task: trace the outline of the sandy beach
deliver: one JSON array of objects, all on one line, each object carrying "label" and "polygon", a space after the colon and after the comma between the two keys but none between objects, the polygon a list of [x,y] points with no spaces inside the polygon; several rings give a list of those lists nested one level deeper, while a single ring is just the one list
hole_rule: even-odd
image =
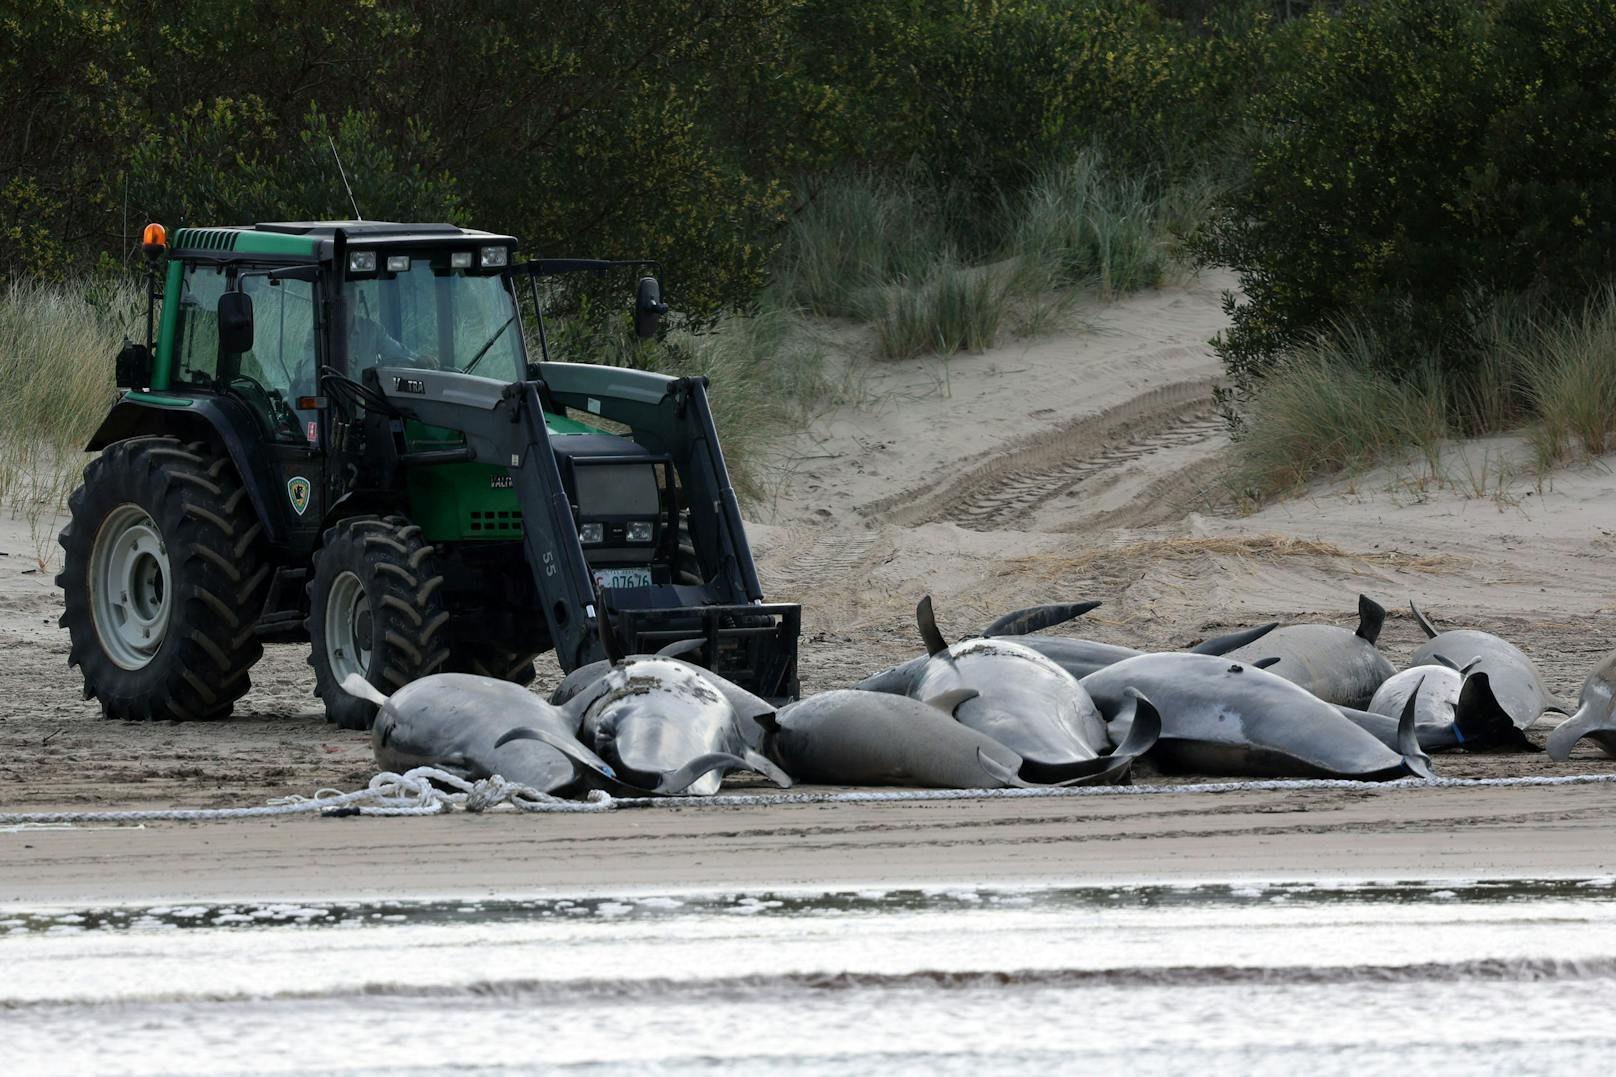
[{"label": "sandy beach", "polygon": [[[829,409],[805,434],[774,447],[768,498],[750,508],[753,544],[770,597],[804,604],[803,690],[842,687],[917,652],[913,603],[932,593],[945,635],[967,636],[1002,611],[1046,600],[1099,599],[1105,606],[1062,631],[1142,648],[1184,646],[1219,631],[1273,619],[1353,624],[1359,591],[1392,610],[1380,645],[1399,666],[1423,639],[1405,606],[1411,595],[1442,625],[1487,628],[1518,644],[1538,662],[1552,691],[1574,700],[1583,677],[1616,643],[1616,478],[1602,461],[1537,478],[1507,463],[1519,449],[1506,441],[1456,448],[1436,475],[1412,462],[1243,514],[1219,478],[1228,440],[1210,399],[1220,368],[1205,341],[1224,324],[1218,296],[1229,280],[1209,274],[1189,284],[1080,308],[1072,330],[971,355],[893,363],[841,358],[857,402]],[[627,810],[598,815],[311,819],[0,831],[0,903],[110,902],[289,894],[407,895],[722,886],[797,886],[969,879],[981,882],[1197,879],[1589,877],[1616,871],[1612,785],[1399,789]],[[104,722],[67,666],[50,519],[0,520],[0,809],[257,806],[272,797],[362,787],[374,771],[367,735],[333,729],[317,710],[303,647],[270,645],[236,714],[220,722],[144,726]],[[1558,766],[1539,753],[1437,756],[1439,776],[1470,778],[1616,773],[1616,762],[1585,746]],[[543,661],[537,690],[548,691],[559,671]],[[1194,781],[1142,772],[1140,785]],[[1530,735],[1539,744],[1559,716],[1548,715]]]}]

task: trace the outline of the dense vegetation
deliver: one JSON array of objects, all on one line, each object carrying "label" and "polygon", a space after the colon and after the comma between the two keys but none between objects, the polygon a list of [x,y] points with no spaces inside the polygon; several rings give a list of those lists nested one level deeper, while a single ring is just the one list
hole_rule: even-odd
[{"label": "dense vegetation", "polygon": [[[75,280],[131,265],[140,223],[179,225],[350,214],[330,147],[339,149],[360,207],[370,218],[442,218],[515,232],[533,252],[659,257],[685,332],[726,325],[733,341],[778,342],[735,318],[763,311],[778,327],[800,310],[873,322],[883,356],[983,348],[1004,331],[1035,331],[1077,286],[1110,294],[1159,284],[1185,256],[1236,268],[1243,288],[1218,347],[1232,375],[1229,409],[1315,445],[1329,418],[1305,403],[1358,391],[1429,403],[1441,431],[1473,434],[1541,416],[1548,368],[1498,358],[1599,323],[1597,297],[1616,271],[1616,0],[894,0],[606,0],[600,4],[372,3],[33,0],[1,11],[0,283]],[[1267,473],[1257,485],[1279,485],[1378,451],[1341,434],[1306,470]],[[1339,391],[1291,393],[1286,409],[1260,403],[1270,383],[1334,377]],[[573,315],[611,309],[575,294]],[[576,338],[600,345],[600,330],[575,325]]]}]

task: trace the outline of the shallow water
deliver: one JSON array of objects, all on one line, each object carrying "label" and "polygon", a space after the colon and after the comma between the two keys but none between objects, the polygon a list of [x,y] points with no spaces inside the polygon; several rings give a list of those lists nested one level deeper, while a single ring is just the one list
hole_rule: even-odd
[{"label": "shallow water", "polygon": [[941,1074],[1071,1069],[1093,1072],[1291,1074],[1303,1067],[1360,1074],[1398,1071],[1536,1073],[1605,1069],[1616,1043],[1603,1006],[1616,984],[1616,887],[1607,879],[1500,883],[907,890],[819,893],[674,894],[521,901],[338,903],[0,911],[0,1069],[8,1073],[350,1073],[591,1071]]}]

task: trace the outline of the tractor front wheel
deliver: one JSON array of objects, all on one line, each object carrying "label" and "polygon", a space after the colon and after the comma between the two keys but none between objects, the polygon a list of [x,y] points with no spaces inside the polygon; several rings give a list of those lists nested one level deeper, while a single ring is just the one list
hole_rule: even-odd
[{"label": "tractor front wheel", "polygon": [[433,547],[422,539],[421,528],[400,516],[351,518],[328,530],[316,555],[309,587],[309,614],[307,622],[317,693],[324,703],[327,719],[344,729],[367,729],[375,719],[376,706],[343,690],[342,680],[355,673],[384,693],[392,693],[412,681],[443,670],[449,657],[449,613],[444,609],[441,592],[443,579]]}]

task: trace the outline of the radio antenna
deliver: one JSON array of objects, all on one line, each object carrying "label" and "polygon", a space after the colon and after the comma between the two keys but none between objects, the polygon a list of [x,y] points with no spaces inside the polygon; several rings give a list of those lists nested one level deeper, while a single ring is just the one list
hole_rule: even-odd
[{"label": "radio antenna", "polygon": [[349,197],[356,222],[365,220],[361,215],[341,161],[333,136],[328,132],[328,141],[338,168],[340,176]]}]

